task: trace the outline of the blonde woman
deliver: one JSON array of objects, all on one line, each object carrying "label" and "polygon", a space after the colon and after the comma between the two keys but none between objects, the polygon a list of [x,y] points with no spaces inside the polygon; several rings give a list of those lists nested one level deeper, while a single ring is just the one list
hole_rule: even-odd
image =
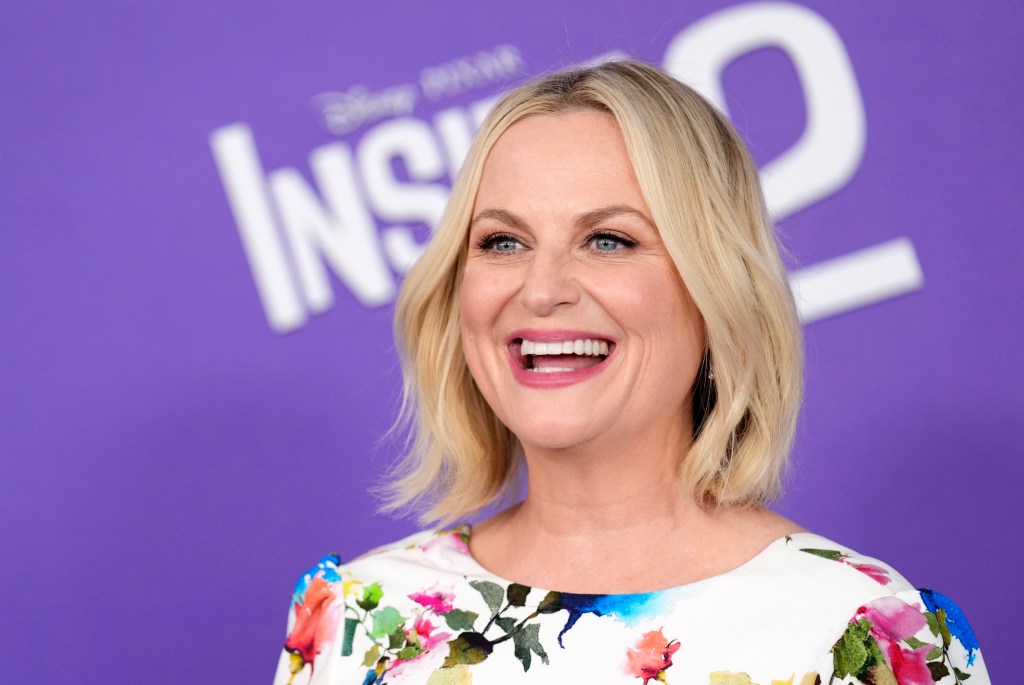
[{"label": "blonde woman", "polygon": [[[890,567],[821,537],[765,507],[778,494],[801,397],[801,346],[798,322],[752,160],[728,121],[694,91],[654,68],[637,62],[616,62],[544,77],[508,93],[485,121],[455,184],[446,214],[425,253],[407,277],[397,308],[396,333],[405,374],[405,415],[413,431],[409,450],[383,492],[388,510],[413,509],[433,528],[344,564],[331,554],[303,575],[297,586],[276,683],[622,683],[952,683],[988,683],[977,641],[956,605],[939,593],[916,589]],[[483,508],[516,502],[473,526],[463,524]]]}]

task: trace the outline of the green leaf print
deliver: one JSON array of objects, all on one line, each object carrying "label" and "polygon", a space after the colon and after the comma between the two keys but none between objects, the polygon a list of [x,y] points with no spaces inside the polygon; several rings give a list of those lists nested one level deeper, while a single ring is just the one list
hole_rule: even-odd
[{"label": "green leaf print", "polygon": [[341,656],[348,656],[352,654],[353,648],[353,642],[356,630],[359,624],[359,619],[351,617],[346,617],[344,623],[344,631],[341,652]]},{"label": "green leaf print", "polygon": [[531,589],[530,587],[515,583],[509,585],[507,592],[507,596],[508,602],[511,606],[520,607],[524,606],[528,595]]},{"label": "green leaf print", "polygon": [[424,651],[416,645],[408,644],[400,650],[396,655],[398,659],[407,660],[414,658]]},{"label": "green leaf print", "polygon": [[512,633],[514,644],[514,654],[521,662],[525,671],[529,670],[531,663],[531,653],[535,653],[540,657],[545,665],[548,664],[548,657],[539,641],[539,624],[529,624]]},{"label": "green leaf print", "polygon": [[863,620],[857,623],[850,623],[847,627],[842,638],[838,641],[833,648],[834,671],[836,677],[843,678],[850,676],[857,676],[866,665],[868,658],[868,650],[865,644],[870,628],[870,622]]},{"label": "green leaf print", "polygon": [[473,580],[469,584],[480,593],[491,612],[492,619],[499,612],[503,598],[505,593],[501,587],[495,583],[488,581]]},{"label": "green leaf print", "polygon": [[932,661],[930,660],[940,659],[943,655],[943,651],[941,647],[936,646],[931,649],[927,656],[925,660]]},{"label": "green leaf print", "polygon": [[556,592],[548,592],[537,607],[537,613],[544,614],[556,613],[562,610],[561,599],[560,593]]},{"label": "green leaf print", "polygon": [[886,663],[883,661],[877,663],[868,670],[868,675],[863,678],[864,682],[874,685],[900,685]]},{"label": "green leaf print", "polygon": [[377,607],[383,595],[382,589],[378,583],[375,582],[370,585],[365,587],[361,598],[356,601],[357,605],[367,611],[371,611]]},{"label": "green leaf print", "polygon": [[478,618],[478,614],[474,612],[457,609],[453,609],[442,616],[451,629],[459,631],[473,631],[475,620]]},{"label": "green leaf print", "polygon": [[801,551],[828,559],[834,561],[838,561],[844,557],[842,552],[836,550],[809,548],[801,548],[800,551]]},{"label": "green leaf print", "polygon": [[406,641],[406,637],[402,626],[400,625],[395,631],[388,636],[388,646],[390,650],[396,650],[401,648]]},{"label": "green leaf print", "polygon": [[951,643],[952,637],[947,625],[945,609],[939,608],[936,611],[936,616],[940,633],[942,638],[944,649],[948,649]]},{"label": "green leaf print", "polygon": [[394,607],[384,607],[374,612],[372,615],[373,620],[371,634],[375,638],[381,638],[386,637],[392,634],[405,623],[405,619]]},{"label": "green leaf print", "polygon": [[365,654],[362,664],[364,667],[371,668],[376,665],[377,662],[380,657],[380,647],[375,643]]},{"label": "green leaf print", "polygon": [[[872,685],[899,685],[875,638],[869,635],[866,642],[866,646],[868,650],[868,660],[865,668],[860,675],[860,679]],[[870,622],[864,621],[866,623],[870,626]]]},{"label": "green leaf print", "polygon": [[963,672],[958,668],[954,666],[954,672],[958,680],[963,681],[971,677],[971,674]]},{"label": "green leaf print", "polygon": [[515,630],[516,622],[514,618],[508,617],[499,617],[495,619],[495,623],[507,634],[511,634]]},{"label": "green leaf print", "polygon": [[473,665],[483,661],[493,652],[493,646],[489,640],[479,633],[471,632],[464,632],[448,643],[449,653],[443,664],[443,668],[447,668],[462,664]]},{"label": "green leaf print", "polygon": [[944,663],[940,661],[933,662],[929,662],[927,665],[931,674],[932,678],[935,682],[939,682],[943,678],[949,675],[950,671]]}]

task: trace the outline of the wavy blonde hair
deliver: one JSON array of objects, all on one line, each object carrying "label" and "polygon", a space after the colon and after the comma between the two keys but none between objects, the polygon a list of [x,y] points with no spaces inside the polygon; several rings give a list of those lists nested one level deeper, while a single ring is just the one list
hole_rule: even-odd
[{"label": "wavy blonde hair", "polygon": [[405,457],[397,463],[381,492],[384,511],[415,508],[422,523],[452,522],[506,497],[514,497],[522,454],[516,437],[495,415],[475,385],[463,354],[459,315],[459,292],[467,251],[471,215],[485,160],[494,143],[509,126],[526,117],[596,109],[616,119],[642,192],[664,243],[703,318],[706,332],[706,356],[694,384],[693,415],[694,440],[680,463],[680,486],[704,505],[747,506],[764,504],[779,494],[802,394],[802,347],[798,319],[753,160],[728,120],[694,90],[654,67],[636,61],[617,61],[548,75],[521,86],[504,96],[486,118],[454,183],[447,208],[429,245],[406,277],[396,305],[395,334],[404,376],[404,398],[398,425],[410,431]]}]

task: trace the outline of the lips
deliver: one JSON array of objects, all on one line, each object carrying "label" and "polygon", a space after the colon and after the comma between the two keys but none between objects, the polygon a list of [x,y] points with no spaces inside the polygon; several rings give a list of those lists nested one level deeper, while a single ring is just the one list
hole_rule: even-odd
[{"label": "lips", "polygon": [[616,346],[614,341],[599,334],[581,331],[530,331],[515,331],[507,343],[513,374],[520,383],[534,387],[558,387],[584,381],[602,371]]}]

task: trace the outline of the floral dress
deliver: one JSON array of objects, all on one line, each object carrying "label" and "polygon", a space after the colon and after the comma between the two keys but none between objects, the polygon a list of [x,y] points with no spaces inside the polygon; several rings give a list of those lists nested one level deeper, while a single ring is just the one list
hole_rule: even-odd
[{"label": "floral dress", "polygon": [[336,554],[325,556],[298,580],[293,597],[285,643],[274,681],[275,685],[498,685],[528,683],[649,685],[653,682],[704,685],[811,685],[815,683],[882,685],[990,685],[975,635],[958,606],[937,591],[917,590],[885,563],[861,556],[811,532],[781,537],[739,568],[688,585],[649,593],[593,595],[552,591],[509,582],[483,569],[468,552],[469,526],[449,530],[419,533],[343,565]]}]

